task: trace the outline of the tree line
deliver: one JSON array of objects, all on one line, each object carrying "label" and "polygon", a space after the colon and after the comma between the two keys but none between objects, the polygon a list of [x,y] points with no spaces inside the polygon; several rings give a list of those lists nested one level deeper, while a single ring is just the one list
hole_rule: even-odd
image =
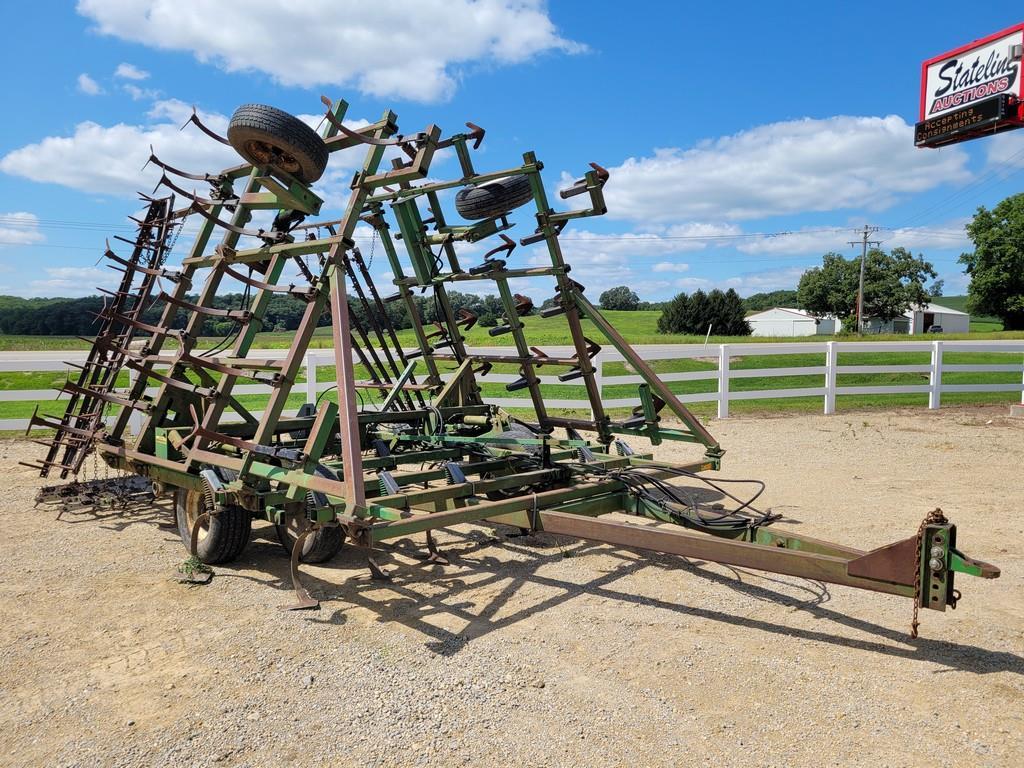
[{"label": "tree line", "polygon": [[[0,334],[33,335],[88,336],[95,334],[99,326],[97,315],[105,311],[108,301],[99,295],[77,298],[25,298],[0,295]],[[270,298],[263,320],[263,330],[284,332],[297,330],[307,305],[304,301],[287,295],[275,294]],[[483,297],[451,290],[447,296],[454,310],[466,309],[478,316],[478,322],[485,327],[497,325],[505,314],[500,298],[492,295]],[[411,321],[404,301],[385,301],[384,306],[391,324],[399,330],[411,327]],[[238,324],[233,321],[208,317],[201,327],[200,336],[220,337],[233,333]],[[251,297],[240,292],[217,295],[212,303],[216,309],[244,309],[251,303]],[[414,295],[413,301],[423,322],[432,323],[438,319],[439,311],[433,299]],[[356,295],[350,295],[350,307],[357,321],[368,329],[371,325],[366,310]],[[166,306],[163,302],[153,301],[142,313],[141,321],[152,324],[159,320]],[[184,328],[189,314],[182,308],[176,314],[171,328]],[[316,321],[318,326],[330,325],[329,306]],[[198,295],[186,295],[185,300],[196,303]],[[369,296],[374,314],[378,311]]]},{"label": "tree line", "polygon": [[[660,310],[659,332],[703,334],[711,324],[713,334],[744,335],[750,331],[744,315],[777,306],[799,307],[813,314],[838,316],[848,329],[855,318],[861,259],[830,252],[823,256],[822,264],[804,272],[796,289],[757,293],[741,299],[734,290],[682,293],[665,302],[644,302],[629,286],[617,286],[604,291],[598,299],[602,309],[622,311]],[[962,254],[959,260],[970,279],[967,307],[972,314],[998,316],[1006,330],[1024,330],[1024,194],[1009,197],[990,210],[980,206],[966,230],[975,247],[972,252]],[[943,284],[930,261],[897,246],[889,251],[873,248],[865,257],[864,315],[890,321],[912,307],[942,295]],[[98,296],[78,298],[24,298],[0,295],[0,333],[34,335],[91,335],[97,327],[96,313],[104,311],[105,300]],[[273,295],[264,318],[264,331],[291,331],[297,328],[306,304],[290,296]],[[480,296],[453,291],[448,294],[454,310],[465,308],[477,315],[482,326],[498,325],[505,311],[497,296]],[[408,328],[412,324],[403,301],[386,304],[388,316],[396,328]],[[210,318],[203,324],[202,335],[226,335],[234,330],[233,323]],[[434,301],[418,296],[413,300],[424,322],[433,322],[438,315]],[[213,304],[219,308],[242,308],[248,300],[244,294],[218,295]],[[157,302],[144,311],[143,321],[153,323],[164,309]],[[357,300],[352,304],[357,320],[366,321],[365,312]],[[183,327],[187,317],[184,310],[176,316],[174,327]],[[319,326],[331,322],[327,312],[317,320]]]}]

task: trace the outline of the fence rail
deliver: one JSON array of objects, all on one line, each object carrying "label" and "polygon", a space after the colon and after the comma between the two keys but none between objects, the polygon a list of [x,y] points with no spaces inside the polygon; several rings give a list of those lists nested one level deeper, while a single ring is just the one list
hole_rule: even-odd
[{"label": "fence rail", "polygon": [[[928,409],[940,408],[943,393],[1021,392],[1024,404],[1024,341],[934,341],[912,342],[856,342],[748,343],[709,345],[664,345],[641,349],[647,361],[698,360],[716,367],[703,370],[666,372],[659,377],[667,383],[717,381],[716,391],[677,393],[683,403],[716,402],[718,418],[728,418],[731,401],[821,397],[824,414],[835,414],[837,396],[928,394]],[[317,369],[334,365],[332,350],[308,351],[305,362],[306,383],[295,388],[298,393],[304,389],[310,402],[335,385],[330,381],[318,381]],[[607,366],[624,363],[624,358],[615,351],[601,351],[594,359],[597,380],[603,392],[611,387],[642,384],[639,374],[608,375]],[[929,363],[883,364],[839,364],[839,356],[857,353],[889,354],[928,353]],[[820,355],[821,363],[779,367],[733,368],[733,362],[748,356]],[[823,376],[823,385],[756,389],[733,389],[730,383],[749,378],[767,378]],[[837,383],[840,375],[914,374],[927,377],[927,384],[844,385]],[[49,358],[6,356],[0,363],[0,370],[26,372],[65,370],[69,367]],[[0,389],[0,402],[55,400],[60,391],[54,389],[34,390]],[[1016,382],[975,382],[943,383],[943,374],[1021,374]],[[550,409],[590,409],[588,400],[554,396],[545,399]],[[945,363],[944,356],[962,353],[993,353],[992,363]],[[532,407],[528,398],[487,396],[486,401],[505,407]],[[605,397],[605,408],[630,408],[640,403],[638,397]],[[238,395],[262,395],[271,392],[269,385],[237,385],[233,392]],[[579,382],[566,384],[558,381],[557,376],[540,376],[541,383],[554,395],[557,387],[579,386]],[[0,430],[27,429],[29,419],[0,419]],[[514,374],[491,374],[481,379],[484,383],[507,384],[519,378]]]}]

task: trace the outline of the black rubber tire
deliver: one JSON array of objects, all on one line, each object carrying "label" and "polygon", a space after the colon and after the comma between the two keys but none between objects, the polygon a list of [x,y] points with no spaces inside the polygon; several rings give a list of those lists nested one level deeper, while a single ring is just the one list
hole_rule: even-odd
[{"label": "black rubber tire", "polygon": [[258,104],[244,104],[235,111],[229,123],[227,137],[232,147],[248,162],[256,166],[284,171],[301,182],[310,184],[321,178],[328,162],[329,154],[326,144],[314,130],[293,115],[270,106]]},{"label": "black rubber tire", "polygon": [[461,217],[468,220],[487,219],[505,214],[529,202],[533,196],[529,176],[522,174],[501,178],[464,188],[457,193],[454,206]]},{"label": "black rubber tire", "polygon": [[[300,562],[313,564],[326,562],[333,558],[341,549],[345,541],[345,532],[339,525],[321,528],[305,539]],[[279,541],[290,558],[298,533],[286,524],[274,525]],[[311,493],[307,497],[307,504],[314,504]]]},{"label": "black rubber tire", "polygon": [[[208,564],[222,564],[236,559],[244,550],[248,543],[251,529],[251,514],[239,506],[231,505],[225,507],[217,514],[211,517],[204,534],[200,536],[197,546],[197,555],[202,562]],[[175,511],[179,534],[187,551],[191,548],[191,528],[189,510],[191,506],[194,515],[197,510],[209,510],[210,506],[207,495],[201,490],[179,489],[175,494]],[[233,473],[221,469],[218,473],[222,480],[229,481],[234,479]]]},{"label": "black rubber tire", "polygon": [[[332,526],[319,529],[305,540],[300,562],[313,564],[326,562],[333,558],[341,549],[345,541],[345,531],[339,526]],[[285,524],[275,525],[278,539],[290,558],[298,533]],[[307,493],[306,506],[327,506],[327,497],[319,493]],[[318,465],[315,470],[316,475],[331,479],[338,479],[336,474],[326,467]]]}]

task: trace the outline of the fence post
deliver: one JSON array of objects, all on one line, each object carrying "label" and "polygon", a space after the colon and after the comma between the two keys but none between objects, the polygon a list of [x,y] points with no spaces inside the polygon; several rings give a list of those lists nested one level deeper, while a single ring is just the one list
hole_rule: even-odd
[{"label": "fence post", "polygon": [[932,346],[929,400],[928,409],[940,409],[941,399],[942,361],[943,350],[942,347],[943,342],[939,341],[933,341]]},{"label": "fence post", "polygon": [[308,352],[306,356],[305,361],[307,384],[307,403],[315,403],[318,395],[317,390],[316,360],[312,352]]},{"label": "fence post", "polygon": [[729,417],[729,345],[725,344],[720,344],[719,365],[718,418],[724,419]]},{"label": "fence post", "polygon": [[826,343],[826,363],[825,386],[824,415],[831,415],[835,413],[836,399],[836,383],[837,351],[836,342],[830,341]]}]

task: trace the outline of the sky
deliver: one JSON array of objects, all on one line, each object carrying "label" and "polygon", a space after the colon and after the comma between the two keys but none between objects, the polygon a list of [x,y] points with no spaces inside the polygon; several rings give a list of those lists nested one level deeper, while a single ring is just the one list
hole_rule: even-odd
[{"label": "sky", "polygon": [[[971,247],[963,228],[975,211],[1022,190],[1024,130],[935,150],[914,148],[922,60],[1024,20],[1018,3],[992,1],[971,6],[935,0],[926,4],[859,2],[726,3],[499,0],[391,0],[385,3],[309,0],[299,3],[248,0],[243,5],[214,0],[82,0],[73,3],[26,3],[5,17],[5,44],[0,49],[6,105],[0,125],[0,295],[81,296],[110,285],[117,274],[97,263],[107,237],[130,232],[126,216],[139,211],[138,191],[150,192],[159,174],[143,167],[152,146],[161,159],[192,172],[211,172],[240,162],[231,150],[182,125],[196,108],[206,123],[223,134],[233,109],[247,101],[273,105],[317,122],[321,93],[350,102],[346,122],[374,121],[391,108],[405,134],[435,123],[449,136],[470,120],[488,130],[475,165],[486,172],[519,165],[524,151],[537,152],[551,197],[596,162],[608,169],[607,215],[574,222],[562,233],[566,259],[591,294],[626,283],[650,302],[700,288],[735,288],[741,295],[796,286],[801,274],[830,250],[854,257],[856,230],[869,223],[884,248],[903,246],[933,262],[950,295],[965,292],[967,280],[956,258]],[[352,167],[336,157],[319,187],[328,216],[342,207]],[[431,166],[430,178],[456,178],[459,164],[447,153]],[[544,254],[524,247],[511,256],[509,267],[542,264]],[[531,217],[522,214],[512,234],[520,238],[532,231]],[[185,231],[170,261],[185,256],[191,239]],[[372,244],[368,229],[356,237],[365,254]],[[388,279],[382,259],[373,267],[378,279]]]}]

